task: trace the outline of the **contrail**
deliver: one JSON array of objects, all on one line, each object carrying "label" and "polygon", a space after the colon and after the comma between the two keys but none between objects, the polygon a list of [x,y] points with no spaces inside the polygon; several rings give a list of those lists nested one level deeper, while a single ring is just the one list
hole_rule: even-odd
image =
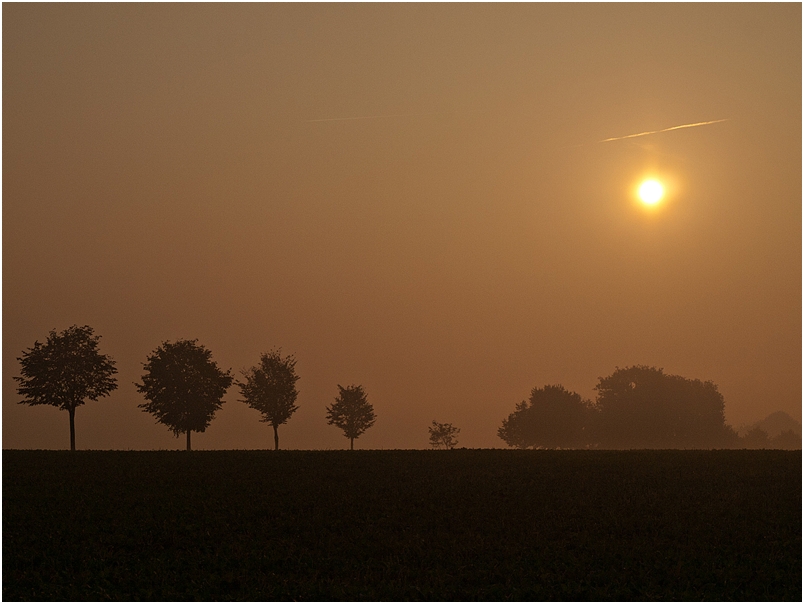
[{"label": "contrail", "polygon": [[409,117],[425,115],[434,115],[429,113],[422,114],[420,113],[416,113],[412,114],[396,114],[378,115],[368,116],[346,117],[325,118],[317,119],[311,119],[305,120],[305,123],[318,122],[339,121],[356,120],[379,119],[384,118],[405,117]]},{"label": "contrail", "polygon": [[727,119],[721,119],[719,120],[707,121],[676,126],[654,131],[650,131],[618,137],[607,138],[598,142],[602,143],[638,137],[675,130],[679,129],[695,127],[713,124],[728,121]]}]

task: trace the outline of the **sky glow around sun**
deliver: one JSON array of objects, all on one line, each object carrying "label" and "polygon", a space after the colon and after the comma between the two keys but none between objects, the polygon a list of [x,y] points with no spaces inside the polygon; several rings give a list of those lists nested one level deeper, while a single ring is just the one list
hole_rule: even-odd
[{"label": "sky glow around sun", "polygon": [[[534,388],[557,383],[594,402],[598,377],[637,363],[716,384],[724,396],[726,421],[736,429],[779,411],[801,418],[801,3],[629,3],[379,4],[6,3],[3,7],[3,224],[3,448],[62,449],[70,445],[68,414],[47,406],[18,405],[19,355],[51,331],[89,324],[100,338],[99,350],[115,359],[119,389],[107,399],[77,409],[77,449],[183,449],[187,445],[143,412],[140,383],[146,358],[161,342],[198,338],[222,369],[250,368],[272,347],[298,358],[299,410],[280,430],[281,449],[337,449],[347,441],[325,418],[340,385],[363,384],[379,420],[359,441],[361,449],[426,449],[432,420],[461,428],[460,447],[506,447],[497,432],[502,422]],[[209,430],[191,436],[193,449],[260,449],[274,446],[273,434],[232,387]]]}]

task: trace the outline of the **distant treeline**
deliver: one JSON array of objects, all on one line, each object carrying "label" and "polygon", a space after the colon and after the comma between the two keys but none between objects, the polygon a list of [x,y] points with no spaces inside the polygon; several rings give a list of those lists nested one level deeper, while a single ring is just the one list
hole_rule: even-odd
[{"label": "distant treeline", "polygon": [[[801,449],[801,434],[788,430],[771,438],[758,427],[741,436],[725,423],[725,401],[715,384],[663,373],[662,369],[635,365],[598,380],[596,402],[589,401],[557,384],[533,389],[529,400],[520,402],[498,430],[499,437],[513,448],[600,448],[604,449],[691,448],[762,448]],[[236,381],[230,370],[223,371],[212,359],[212,352],[195,340],[165,341],[147,357],[141,381],[135,385],[146,401],[138,406],[151,414],[177,436],[185,433],[187,450],[191,448],[191,432],[204,432],[223,403],[223,397],[234,382],[240,389],[241,401],[261,413],[261,421],[272,425],[275,449],[279,448],[278,426],[285,424],[297,409],[296,360],[292,355],[283,357],[278,349],[262,354],[258,364],[242,372],[242,380]],[[14,376],[24,405],[51,405],[69,412],[71,449],[75,450],[75,411],[78,406],[107,395],[117,388],[115,360],[98,352],[99,338],[89,326],[73,326],[61,332],[51,331],[45,343],[36,342],[20,356],[21,376]],[[338,386],[339,394],[327,409],[326,422],[341,429],[353,448],[355,440],[374,424],[376,416],[362,385]],[[457,443],[458,427],[433,421],[430,431],[431,446],[452,449]]]},{"label": "distant treeline", "polygon": [[511,447],[524,448],[681,449],[708,448],[758,448],[801,449],[801,435],[791,430],[782,432],[773,438],[757,427],[741,436],[725,422],[725,400],[714,383],[664,373],[662,369],[644,365],[616,369],[610,376],[598,379],[596,401],[584,400],[579,394],[566,390],[562,385],[550,385],[533,389],[529,401],[522,401],[504,421],[497,434]]}]

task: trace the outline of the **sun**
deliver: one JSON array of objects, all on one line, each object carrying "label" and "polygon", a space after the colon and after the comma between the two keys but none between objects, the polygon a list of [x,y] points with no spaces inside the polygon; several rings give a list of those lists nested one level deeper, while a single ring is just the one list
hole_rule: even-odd
[{"label": "sun", "polygon": [[638,191],[638,195],[640,199],[645,205],[654,206],[660,202],[664,196],[665,190],[663,184],[654,179],[650,179],[643,182],[640,186]]}]

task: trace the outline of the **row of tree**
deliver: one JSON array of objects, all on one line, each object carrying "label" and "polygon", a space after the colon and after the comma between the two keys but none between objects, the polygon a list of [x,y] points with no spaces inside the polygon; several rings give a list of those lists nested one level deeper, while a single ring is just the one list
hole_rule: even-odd
[{"label": "row of tree", "polygon": [[[195,339],[163,343],[147,357],[141,382],[134,385],[147,401],[139,406],[171,430],[175,435],[186,434],[187,451],[191,449],[191,433],[205,431],[222,405],[224,396],[235,380],[230,370],[223,371],[212,358],[212,353]],[[53,406],[69,412],[71,450],[75,450],[75,411],[78,406],[109,394],[117,388],[115,361],[110,356],[99,353],[98,344],[100,339],[89,326],[73,326],[61,332],[51,331],[45,343],[37,341],[18,358],[21,365],[20,375],[13,378],[19,383],[18,392],[23,398],[20,404]],[[286,423],[297,409],[296,360],[292,355],[283,357],[278,349],[261,355],[259,364],[241,372],[244,379],[236,382],[242,396],[240,400],[261,414],[261,421],[273,426],[275,450],[279,448],[278,427]],[[354,441],[375,423],[376,416],[362,385],[338,386],[339,392],[333,404],[326,408],[328,424],[338,426],[350,441],[350,449],[354,449]]]},{"label": "row of tree", "polygon": [[632,366],[614,371],[610,376],[598,379],[596,401],[584,400],[579,394],[566,390],[562,385],[550,385],[533,389],[529,400],[517,404],[514,412],[507,417],[498,431],[498,436],[511,447],[526,448],[771,448],[801,448],[801,437],[792,433],[783,435],[778,442],[762,441],[761,435],[751,433],[741,438],[725,421],[725,400],[714,383],[664,373],[662,369],[645,366]]},{"label": "row of tree", "polygon": [[[533,389],[529,401],[522,401],[504,421],[497,434],[512,448],[801,448],[801,436],[790,432],[771,439],[758,429],[740,437],[725,421],[725,403],[715,384],[668,374],[654,367],[631,366],[599,379],[595,403],[556,384]],[[146,401],[138,406],[169,428],[177,436],[185,434],[189,451],[192,432],[204,432],[223,403],[223,397],[234,382],[239,387],[242,401],[260,413],[262,422],[272,425],[275,449],[279,448],[278,429],[297,411],[296,359],[275,349],[261,355],[260,363],[242,372],[242,380],[236,381],[230,370],[223,371],[212,358],[212,353],[195,339],[162,343],[146,360],[141,382],[134,384]],[[51,331],[45,343],[37,341],[18,358],[21,364],[18,391],[23,398],[20,404],[53,406],[69,412],[71,450],[75,450],[75,408],[112,392],[117,388],[115,361],[98,351],[99,338],[89,326],[73,326],[59,333]],[[334,403],[326,408],[328,424],[340,427],[353,449],[355,440],[375,423],[376,416],[362,385],[339,386]],[[434,421],[429,430],[432,447],[453,449],[460,429]]]}]

